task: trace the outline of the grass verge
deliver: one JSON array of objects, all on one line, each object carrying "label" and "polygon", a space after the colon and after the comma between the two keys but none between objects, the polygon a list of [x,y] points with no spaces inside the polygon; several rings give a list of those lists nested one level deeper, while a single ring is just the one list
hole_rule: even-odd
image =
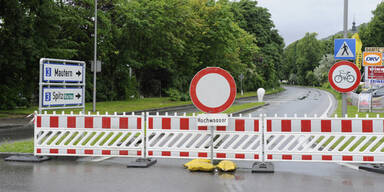
[{"label": "grass verge", "polygon": [[34,151],[34,146],[33,139],[28,139],[30,140],[12,142],[6,142],[1,144],[0,147],[0,152],[12,152],[29,153],[33,153]]},{"label": "grass verge", "polygon": [[[106,111],[111,113],[116,112],[120,112],[139,111],[158,108],[171,107],[192,104],[192,101],[172,101],[167,97],[160,98],[147,98],[131,100],[123,101],[113,101],[97,102],[96,109],[103,115]],[[26,108],[21,108],[10,110],[0,110],[0,118],[7,118],[22,117],[26,115],[30,114],[38,110],[37,106]],[[277,93],[286,90],[282,87],[271,89],[266,90],[266,95],[271,94]],[[257,91],[247,92],[242,96],[239,94],[237,94],[237,98],[257,96]],[[72,112],[78,113],[81,109],[66,109],[64,110],[47,110],[49,114],[53,111],[63,111],[66,113]],[[92,102],[86,103],[85,107],[85,111],[92,111]]]}]

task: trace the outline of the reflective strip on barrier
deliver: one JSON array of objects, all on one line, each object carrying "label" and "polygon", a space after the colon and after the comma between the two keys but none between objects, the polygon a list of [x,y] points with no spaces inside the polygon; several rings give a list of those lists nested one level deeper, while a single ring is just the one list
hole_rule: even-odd
[{"label": "reflective strip on barrier", "polygon": [[369,162],[374,163],[384,162],[384,148],[383,144],[384,138],[383,123],[384,119],[374,118],[368,118],[364,119],[360,118],[310,118],[265,118],[265,149],[266,161],[314,161],[321,162],[325,161],[332,162],[346,162],[365,163]]},{"label": "reflective strip on barrier", "polygon": [[99,115],[49,114],[39,114],[35,116],[35,131],[34,135],[35,155],[73,156],[105,156],[128,157],[143,157],[144,147],[144,131],[143,127],[144,123],[144,115]]},{"label": "reflective strip on barrier", "polygon": [[[205,126],[197,127],[197,117],[175,116],[157,116],[148,116],[147,143],[147,157],[179,158],[209,158],[211,154],[211,131]],[[261,120],[257,118],[247,117],[229,117],[228,126],[216,126],[214,134],[214,158],[221,159],[244,160],[261,160]]]}]

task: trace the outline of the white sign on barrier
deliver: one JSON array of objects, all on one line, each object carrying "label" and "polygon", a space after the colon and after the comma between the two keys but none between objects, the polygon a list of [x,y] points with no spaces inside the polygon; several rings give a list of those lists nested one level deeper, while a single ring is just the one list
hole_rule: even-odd
[{"label": "white sign on barrier", "polygon": [[77,65],[65,64],[67,65],[62,64],[48,63],[44,63],[43,66],[43,82],[51,81],[54,82],[82,82],[84,79],[84,65]]},{"label": "white sign on barrier", "polygon": [[52,88],[44,87],[43,90],[43,97],[42,106],[46,107],[47,106],[54,106],[75,105],[81,105],[83,101],[83,89],[79,87],[69,88],[61,88],[63,87],[57,88]]},{"label": "white sign on barrier", "polygon": [[197,117],[197,125],[200,126],[228,126],[228,115],[226,114],[199,114]]}]

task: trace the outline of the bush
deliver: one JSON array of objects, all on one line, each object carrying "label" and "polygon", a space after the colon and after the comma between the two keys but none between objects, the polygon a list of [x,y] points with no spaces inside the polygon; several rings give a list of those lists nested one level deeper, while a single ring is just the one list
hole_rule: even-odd
[{"label": "bush", "polygon": [[190,98],[189,94],[183,93],[181,97],[181,101],[189,101],[190,99]]},{"label": "bush", "polygon": [[177,89],[171,88],[166,91],[166,92],[170,98],[171,101],[180,101],[182,97],[182,95]]}]

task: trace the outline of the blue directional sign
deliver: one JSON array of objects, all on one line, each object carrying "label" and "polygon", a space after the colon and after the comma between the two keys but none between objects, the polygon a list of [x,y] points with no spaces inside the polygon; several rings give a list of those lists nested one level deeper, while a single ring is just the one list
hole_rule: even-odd
[{"label": "blue directional sign", "polygon": [[337,59],[341,60],[352,59],[354,60],[356,57],[356,39],[335,39],[334,42],[334,57],[337,61]]}]

